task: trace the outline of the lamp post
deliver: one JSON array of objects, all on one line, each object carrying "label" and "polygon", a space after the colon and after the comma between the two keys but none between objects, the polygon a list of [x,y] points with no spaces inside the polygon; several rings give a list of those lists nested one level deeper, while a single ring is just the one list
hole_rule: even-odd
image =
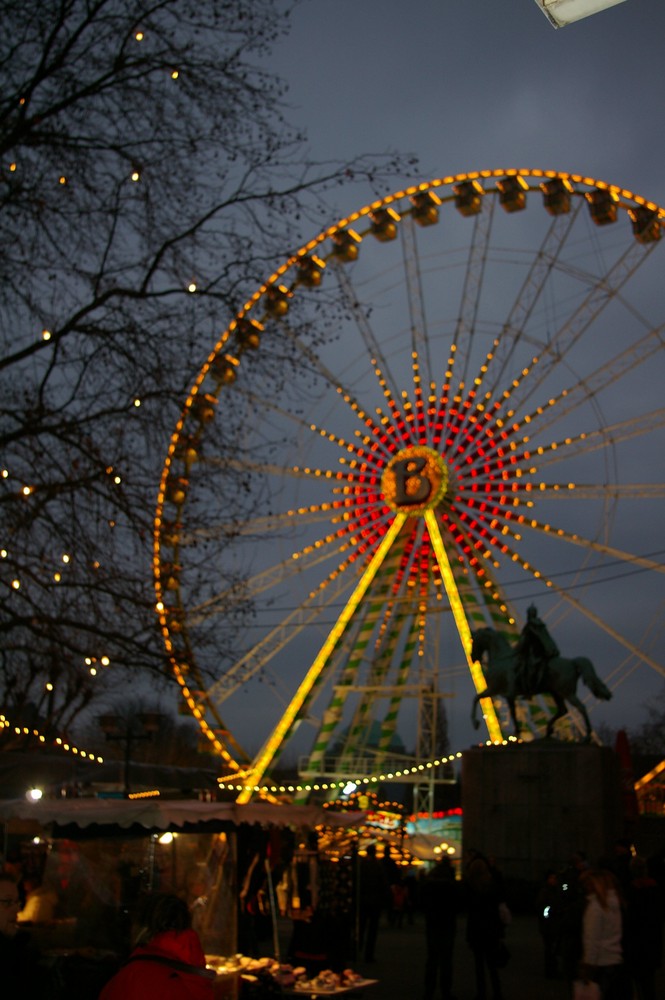
[{"label": "lamp post", "polygon": [[[162,717],[160,713],[149,712],[147,713],[140,713],[128,718],[110,714],[98,717],[98,722],[107,741],[119,741],[124,743],[124,784],[123,793],[125,798],[129,797],[131,788],[130,783],[132,745],[137,741],[150,740],[159,729]],[[135,728],[135,722],[140,723],[141,729]]]}]

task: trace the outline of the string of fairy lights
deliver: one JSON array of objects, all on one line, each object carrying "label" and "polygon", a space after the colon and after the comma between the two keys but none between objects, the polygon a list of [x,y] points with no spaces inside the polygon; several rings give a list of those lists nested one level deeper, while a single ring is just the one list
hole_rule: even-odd
[{"label": "string of fairy lights", "polygon": [[[397,782],[402,778],[410,778],[419,774],[425,775],[429,771],[461,759],[463,755],[460,750],[447,756],[409,766],[393,771],[371,775],[345,777],[343,780],[302,784],[296,783],[253,785],[237,784],[237,777],[219,777],[217,781],[219,786],[230,791],[249,792],[260,795],[293,794],[301,792],[333,791],[346,788],[350,785],[371,787],[385,782]],[[14,725],[4,714],[0,714],[0,731],[11,730],[18,736],[22,735],[35,738],[43,745],[49,743],[73,755],[97,764],[104,764],[104,759],[101,755],[82,749],[60,737],[49,739],[36,728]],[[485,740],[485,746],[505,746],[511,743],[522,742],[513,737],[499,741]],[[141,797],[159,795],[158,790],[145,793],[136,793],[130,797]]]},{"label": "string of fairy lights", "polygon": [[93,752],[84,750],[69,742],[61,737],[56,737],[52,739],[48,738],[36,728],[14,725],[4,714],[0,714],[0,732],[7,730],[12,730],[15,735],[22,736],[33,737],[37,739],[39,743],[44,744],[49,743],[60,748],[64,751],[94,763],[100,764],[104,763],[104,758]]},{"label": "string of fairy lights", "polygon": [[[230,790],[247,793],[276,795],[304,792],[333,791],[351,786],[373,786],[388,782],[398,782],[402,779],[412,779],[419,774],[425,777],[429,771],[444,765],[460,760],[463,755],[461,750],[447,756],[395,770],[373,775],[355,776],[350,775],[341,780],[333,780],[326,782],[275,784],[238,784],[237,775],[217,778],[219,786]],[[486,740],[482,745],[489,747],[500,747],[523,742],[515,736],[500,740]]]}]

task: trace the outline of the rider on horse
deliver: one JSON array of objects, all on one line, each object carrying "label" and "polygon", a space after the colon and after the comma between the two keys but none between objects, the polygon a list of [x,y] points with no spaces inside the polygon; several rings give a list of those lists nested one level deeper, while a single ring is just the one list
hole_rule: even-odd
[{"label": "rider on horse", "polygon": [[518,665],[517,672],[518,683],[522,690],[524,697],[531,698],[539,691],[546,675],[548,661],[560,655],[559,650],[551,636],[545,624],[538,616],[538,611],[534,604],[527,609],[527,621],[523,629],[516,648]]}]

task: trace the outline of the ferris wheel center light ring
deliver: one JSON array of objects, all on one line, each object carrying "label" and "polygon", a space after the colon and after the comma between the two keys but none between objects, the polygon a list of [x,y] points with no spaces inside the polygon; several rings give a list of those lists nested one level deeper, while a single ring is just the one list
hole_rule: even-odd
[{"label": "ferris wheel center light ring", "polygon": [[418,445],[402,449],[393,457],[384,470],[381,481],[384,500],[393,511],[413,515],[424,515],[426,511],[436,508],[441,502],[447,491],[449,477],[448,468],[442,456],[430,447]]}]

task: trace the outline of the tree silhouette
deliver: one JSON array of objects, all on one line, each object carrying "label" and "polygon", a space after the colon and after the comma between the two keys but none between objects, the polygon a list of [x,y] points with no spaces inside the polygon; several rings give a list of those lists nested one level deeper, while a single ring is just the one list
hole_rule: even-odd
[{"label": "tree silhouette", "polygon": [[[345,164],[316,165],[305,158],[305,137],[285,120],[283,85],[263,68],[275,39],[288,28],[289,7],[278,0],[153,0],[5,0],[0,6],[3,29],[0,44],[0,304],[2,348],[0,360],[0,447],[2,456],[0,594],[0,699],[9,721],[36,720],[47,735],[69,730],[81,712],[123,674],[164,676],[164,661],[151,588],[151,527],[160,468],[185,392],[215,337],[279,259],[331,214],[326,201],[333,186],[356,179],[378,188],[399,165],[391,155]],[[216,623],[215,645],[227,650],[252,607],[237,600]],[[235,519],[250,511],[253,497],[230,469],[226,488],[233,493]],[[230,449],[234,427],[218,428],[219,455]]]}]

